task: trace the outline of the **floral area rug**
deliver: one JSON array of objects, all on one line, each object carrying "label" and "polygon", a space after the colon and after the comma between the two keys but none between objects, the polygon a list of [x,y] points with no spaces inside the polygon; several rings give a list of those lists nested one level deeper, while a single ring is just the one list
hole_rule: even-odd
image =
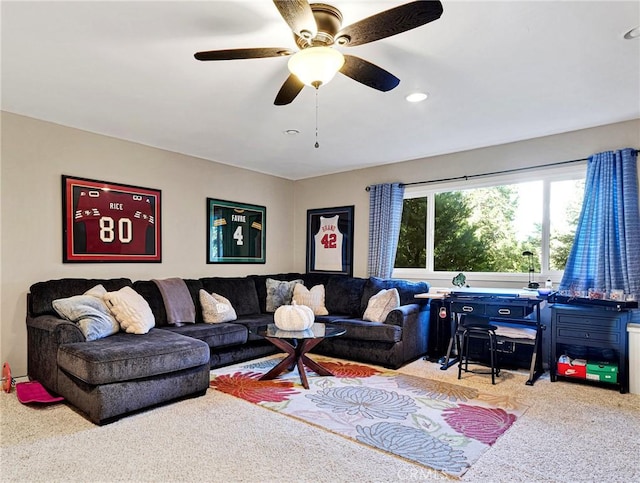
[{"label": "floral area rug", "polygon": [[211,371],[211,387],[261,406],[307,422],[360,442],[456,477],[462,476],[479,457],[505,433],[528,408],[514,398],[480,393],[474,389],[439,381],[431,380],[357,363],[344,361],[313,355],[312,358],[334,373],[336,377],[320,377],[308,371],[309,390],[303,389],[296,369],[268,382],[257,379],[281,360],[281,355]]}]

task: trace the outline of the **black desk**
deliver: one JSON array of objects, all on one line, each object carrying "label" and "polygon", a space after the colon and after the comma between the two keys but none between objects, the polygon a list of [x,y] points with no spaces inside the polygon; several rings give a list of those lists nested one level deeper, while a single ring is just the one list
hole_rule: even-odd
[{"label": "black desk", "polygon": [[458,357],[452,357],[458,324],[463,316],[470,315],[483,318],[499,324],[505,323],[519,327],[532,329],[536,332],[533,338],[520,337],[516,334],[509,336],[497,334],[497,341],[534,346],[529,367],[529,377],[526,384],[533,385],[535,381],[543,372],[541,356],[541,333],[544,327],[541,323],[540,306],[545,299],[538,297],[536,292],[521,290],[491,289],[462,289],[455,290],[444,296],[443,302],[448,305],[450,314],[451,332],[447,354],[441,368],[445,370],[458,362]]}]

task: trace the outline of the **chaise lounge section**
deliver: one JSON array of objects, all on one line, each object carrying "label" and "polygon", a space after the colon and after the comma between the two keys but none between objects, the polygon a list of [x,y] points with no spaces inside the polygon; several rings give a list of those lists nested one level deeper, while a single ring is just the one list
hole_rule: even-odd
[{"label": "chaise lounge section", "polygon": [[48,391],[62,396],[95,424],[106,424],[125,414],[183,397],[205,394],[209,381],[209,347],[202,341],[155,328],[143,335],[120,332],[101,339],[88,341],[76,323],[60,318],[51,304],[55,300],[82,294],[99,283],[111,292],[133,284],[129,279],[98,280],[94,279],[65,279],[37,283],[32,286],[27,300],[28,378],[39,381]]}]

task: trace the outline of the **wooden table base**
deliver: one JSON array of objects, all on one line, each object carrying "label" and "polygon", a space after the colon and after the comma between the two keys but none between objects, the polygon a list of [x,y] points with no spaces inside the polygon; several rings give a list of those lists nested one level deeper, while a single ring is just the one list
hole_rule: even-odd
[{"label": "wooden table base", "polygon": [[303,387],[309,389],[305,366],[320,376],[333,376],[334,374],[316,362],[309,358],[306,354],[314,347],[324,340],[323,338],[305,339],[290,339],[294,342],[292,343],[287,339],[268,337],[265,338],[288,354],[282,361],[265,374],[258,379],[261,380],[271,380],[275,378],[286,370],[293,370],[297,365]]}]

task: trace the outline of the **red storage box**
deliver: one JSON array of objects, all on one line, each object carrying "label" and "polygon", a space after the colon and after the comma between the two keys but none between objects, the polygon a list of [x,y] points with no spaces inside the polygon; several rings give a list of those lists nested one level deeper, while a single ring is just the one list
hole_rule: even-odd
[{"label": "red storage box", "polygon": [[557,371],[558,375],[582,379],[586,379],[586,360],[578,359],[574,359],[567,363],[558,362],[557,367]]}]

